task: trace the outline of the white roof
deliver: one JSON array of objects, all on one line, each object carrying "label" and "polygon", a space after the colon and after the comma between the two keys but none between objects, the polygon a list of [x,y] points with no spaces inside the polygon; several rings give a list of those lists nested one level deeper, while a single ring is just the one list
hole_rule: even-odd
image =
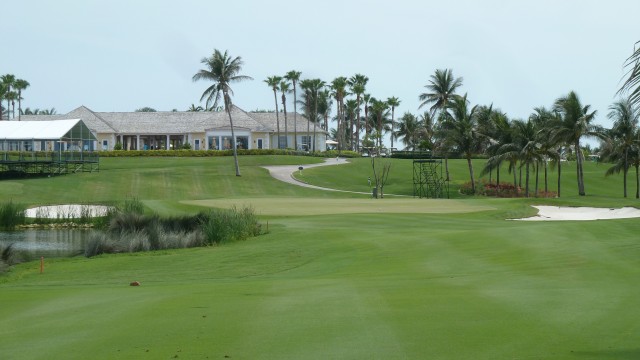
[{"label": "white roof", "polygon": [[83,139],[94,139],[93,135],[80,119],[66,119],[64,120],[38,121],[0,121],[0,140],[26,140],[30,139],[47,140],[56,140],[64,138]]}]

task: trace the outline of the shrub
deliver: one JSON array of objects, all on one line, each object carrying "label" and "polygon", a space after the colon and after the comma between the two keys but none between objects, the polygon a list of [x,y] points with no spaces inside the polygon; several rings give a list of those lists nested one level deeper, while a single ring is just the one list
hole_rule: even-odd
[{"label": "shrub", "polygon": [[7,203],[0,204],[0,229],[7,230],[14,230],[17,226],[25,223],[25,210],[24,206],[18,204],[14,204],[12,200]]},{"label": "shrub", "polygon": [[240,210],[234,207],[230,210],[223,210],[219,209],[210,211],[208,219],[203,224],[203,232],[207,243],[211,245],[214,244],[222,244],[230,242],[244,240],[250,237],[259,235],[260,231],[260,226],[252,208],[244,208]]},{"label": "shrub", "polygon": [[5,247],[4,248],[0,246],[0,272],[4,272],[11,266],[18,262],[18,256],[12,243]]}]

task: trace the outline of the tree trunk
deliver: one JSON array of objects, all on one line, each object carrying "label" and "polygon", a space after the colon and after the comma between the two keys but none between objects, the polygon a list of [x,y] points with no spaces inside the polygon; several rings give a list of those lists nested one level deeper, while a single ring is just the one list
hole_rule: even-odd
[{"label": "tree trunk", "polygon": [[548,165],[547,160],[545,157],[544,164],[544,173],[545,191],[545,196],[547,196],[548,190]]},{"label": "tree trunk", "polygon": [[624,194],[624,198],[627,198],[627,183],[628,163],[628,149],[625,149],[624,160],[623,179]]},{"label": "tree trunk", "polygon": [[282,100],[285,123],[284,122],[285,132],[285,148],[288,148],[288,133],[287,118],[286,101],[286,97],[284,93],[282,95]]},{"label": "tree trunk", "polygon": [[445,181],[450,181],[449,173],[448,162],[448,153],[445,153],[445,158],[444,156],[445,162],[445,173],[446,177]]},{"label": "tree trunk", "polygon": [[525,197],[529,198],[529,177],[530,171],[529,166],[530,166],[529,162],[526,163],[525,178]]},{"label": "tree trunk", "polygon": [[293,81],[294,95],[294,147],[296,151],[298,150],[297,133],[297,98],[296,83],[297,82]]},{"label": "tree trunk", "polygon": [[636,199],[640,199],[640,174],[638,170],[640,170],[640,164],[636,163]]},{"label": "tree trunk", "polygon": [[536,176],[535,181],[535,186],[534,197],[538,197],[539,179],[539,162],[537,161],[536,160],[535,167]]},{"label": "tree trunk", "polygon": [[496,185],[499,189],[500,183],[500,165],[499,163],[496,169]]},{"label": "tree trunk", "polygon": [[360,131],[360,94],[357,94],[357,98],[356,123],[356,132],[355,137],[356,139],[355,144],[355,148],[356,152],[360,152],[360,139],[359,135]]},{"label": "tree trunk", "polygon": [[584,183],[583,166],[583,161],[582,152],[579,145],[579,140],[575,143],[577,166],[577,172],[578,186],[579,196],[586,196]]},{"label": "tree trunk", "polygon": [[280,144],[279,140],[280,136],[279,117],[278,106],[276,90],[277,89],[273,88],[274,96],[274,100],[276,109],[277,129],[277,149],[280,149]]},{"label": "tree trunk", "polygon": [[231,114],[231,103],[229,97],[229,95],[225,92],[224,91],[225,105],[229,118],[232,137],[232,141],[234,161],[236,173],[236,176],[241,176],[239,166],[238,160],[237,149],[236,139],[235,135],[233,122]]},{"label": "tree trunk", "polygon": [[561,159],[559,156],[558,161],[558,166],[557,164],[558,169],[557,188],[557,193],[558,199],[561,195]]},{"label": "tree trunk", "polygon": [[472,164],[471,155],[469,154],[468,153],[467,158],[468,166],[470,175],[472,190],[472,191],[475,196],[476,192],[474,177],[473,168]]},{"label": "tree trunk", "polygon": [[392,107],[392,114],[391,129],[391,133],[390,137],[391,143],[391,151],[393,151],[393,147],[394,129],[394,110],[395,110],[393,106]]}]

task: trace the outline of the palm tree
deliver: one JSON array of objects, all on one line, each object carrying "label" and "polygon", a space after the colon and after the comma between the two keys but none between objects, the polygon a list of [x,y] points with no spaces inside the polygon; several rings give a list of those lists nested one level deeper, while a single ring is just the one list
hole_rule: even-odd
[{"label": "palm tree", "polygon": [[21,118],[21,103],[22,97],[21,95],[23,90],[25,90],[31,85],[26,80],[20,79],[16,79],[14,85],[15,91],[16,89],[18,93],[18,97],[17,97],[19,105],[19,122]]},{"label": "palm tree", "polygon": [[2,101],[6,95],[7,89],[4,83],[0,82],[0,121],[3,120],[4,107],[2,105]]},{"label": "palm tree", "polygon": [[[442,122],[446,116],[445,114],[450,102],[457,97],[456,90],[463,85],[463,77],[455,78],[451,69],[443,70],[438,68],[433,76],[431,74],[429,82],[425,87],[428,91],[419,95],[419,100],[423,102],[420,104],[419,109],[426,105],[431,104],[430,110],[434,115],[436,111],[440,111],[439,122]],[[449,181],[448,158],[448,154],[447,141],[442,142],[442,149],[444,152],[446,177],[445,181]]]},{"label": "palm tree", "polygon": [[193,77],[193,81],[204,80],[212,81],[214,83],[204,91],[200,101],[206,98],[206,105],[208,109],[211,104],[216,107],[222,93],[224,101],[224,105],[229,117],[232,136],[233,153],[236,172],[236,176],[241,176],[238,162],[236,141],[231,111],[232,104],[231,97],[233,92],[230,86],[230,82],[238,82],[244,80],[253,80],[251,77],[239,74],[242,68],[243,63],[240,56],[233,58],[225,51],[223,55],[217,48],[210,58],[205,57],[201,59],[201,63],[205,65],[206,69],[199,70]]},{"label": "palm tree", "polygon": [[50,108],[52,109],[46,109],[38,111],[38,109],[37,108],[34,112],[34,115],[55,115],[57,112],[55,108]]},{"label": "palm tree", "polygon": [[297,133],[297,112],[296,108],[297,104],[297,83],[299,80],[302,73],[298,71],[293,70],[285,74],[284,78],[292,83],[293,87],[294,101],[294,146],[296,150],[298,150]]},{"label": "palm tree", "polygon": [[638,47],[639,41],[635,43],[634,50],[633,54],[627,59],[624,66],[629,68],[628,75],[627,79],[617,93],[618,94],[625,92],[630,92],[629,97],[629,101],[632,105],[636,106],[640,104],[640,47]]},{"label": "palm tree", "polygon": [[422,136],[427,134],[423,123],[414,115],[408,112],[406,112],[399,120],[397,127],[398,129],[392,137],[396,137],[404,143],[406,147],[414,151],[415,151],[419,144]]},{"label": "palm tree", "polygon": [[339,154],[345,142],[344,137],[344,98],[346,95],[346,91],[347,81],[346,77],[338,77],[333,80],[331,84],[335,100],[336,100],[337,114],[336,114],[338,122],[337,127],[339,139],[338,140],[338,146]]},{"label": "palm tree", "polygon": [[365,112],[365,117],[364,121],[365,129],[365,138],[369,138],[370,133],[371,129],[369,125],[369,117],[368,117],[371,99],[372,99],[371,95],[365,93],[362,98],[363,100],[363,104]]},{"label": "palm tree", "polygon": [[613,126],[611,130],[602,155],[615,165],[607,170],[606,175],[623,172],[623,177],[624,197],[627,198],[627,176],[633,154],[638,152],[640,145],[637,138],[638,130],[638,125],[640,118],[640,113],[632,103],[629,97],[618,101],[611,105],[607,117],[614,121]]},{"label": "palm tree", "polygon": [[388,102],[371,98],[371,110],[374,116],[375,121],[376,135],[377,140],[378,154],[380,154],[382,149],[382,135],[385,128],[384,126],[385,120],[388,114],[389,105]]},{"label": "palm tree", "polygon": [[478,130],[477,113],[477,105],[469,109],[466,94],[462,97],[454,97],[447,108],[450,112],[446,116],[442,125],[447,139],[457,150],[463,154],[467,160],[471,182],[472,192],[475,193],[475,184],[473,168],[471,159],[473,154],[477,153],[482,147],[481,139],[482,135]]},{"label": "palm tree", "polygon": [[443,70],[438,68],[433,76],[432,74],[428,84],[424,86],[430,92],[420,93],[419,100],[423,102],[419,105],[419,109],[426,105],[432,105],[429,110],[433,113],[438,110],[446,109],[451,100],[457,96],[456,91],[463,83],[463,77],[455,78],[454,77],[451,69]]},{"label": "palm tree", "polygon": [[318,108],[317,110],[319,114],[321,114],[324,120],[324,125],[323,127],[325,131],[329,131],[329,127],[328,123],[329,117],[333,103],[331,96],[331,91],[326,87],[319,93]]},{"label": "palm tree", "polygon": [[562,143],[573,147],[576,153],[578,191],[580,196],[586,196],[584,183],[583,164],[584,159],[580,144],[580,140],[584,137],[590,137],[605,138],[602,129],[592,123],[597,111],[590,112],[590,105],[583,106],[575,92],[571,91],[568,95],[557,99],[554,104],[554,110],[561,114],[562,120],[553,131],[551,138],[553,142]]},{"label": "palm tree", "polygon": [[318,103],[320,94],[322,90],[326,85],[326,83],[320,79],[312,79],[310,83],[311,88],[310,88],[314,102],[313,109],[314,132],[313,139],[313,152],[317,151],[316,150],[316,142],[317,124],[320,120],[319,118]]},{"label": "palm tree", "polygon": [[279,85],[279,89],[281,92],[281,97],[283,108],[284,115],[285,119],[285,148],[288,148],[288,129],[287,120],[286,99],[286,93],[290,92],[289,83],[285,81],[281,81]]},{"label": "palm tree", "polygon": [[424,111],[420,117],[419,121],[423,129],[422,140],[421,138],[420,148],[430,150],[428,151],[433,151],[436,146],[436,130],[434,118],[429,111]]},{"label": "palm tree", "polygon": [[281,149],[282,147],[280,143],[280,133],[278,108],[277,93],[278,87],[282,78],[279,76],[272,76],[263,81],[273,90],[275,106],[276,108],[275,113],[276,111],[277,129],[277,149]]},{"label": "palm tree", "polygon": [[16,98],[11,93],[16,79],[14,75],[10,74],[5,74],[0,77],[0,79],[4,85],[5,87],[5,92],[4,97],[7,101],[7,105],[6,109],[7,113],[7,120],[9,120],[9,112],[11,99],[9,98]]},{"label": "palm tree", "polygon": [[313,81],[310,79],[304,79],[300,81],[300,86],[303,91],[303,100],[300,102],[304,109],[304,113],[307,119],[307,137],[308,141],[306,151],[311,151],[311,146],[310,127],[310,123],[314,117],[313,110],[313,105],[314,103],[312,87],[313,89]]},{"label": "palm tree", "polygon": [[370,79],[366,76],[361,74],[355,74],[348,80],[348,84],[350,87],[352,93],[356,95],[357,108],[356,109],[356,118],[355,143],[355,151],[359,151],[360,135],[360,123],[361,125],[360,116],[360,104],[362,96],[365,93],[366,85]]},{"label": "palm tree", "polygon": [[[394,121],[395,107],[399,106],[400,104],[400,100],[396,97],[391,97],[386,100],[388,104],[391,108],[391,127],[393,130],[394,126]],[[391,148],[393,148],[393,135],[392,133],[391,140]]]},{"label": "palm tree", "polygon": [[204,111],[204,108],[201,106],[196,106],[195,104],[191,104],[191,106],[186,110],[189,112],[199,112]]}]

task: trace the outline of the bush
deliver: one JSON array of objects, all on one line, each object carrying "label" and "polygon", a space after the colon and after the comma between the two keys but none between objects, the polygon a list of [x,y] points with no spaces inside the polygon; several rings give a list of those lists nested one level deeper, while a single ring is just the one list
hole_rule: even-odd
[{"label": "bush", "polygon": [[214,244],[222,244],[230,242],[244,240],[250,237],[259,235],[261,226],[259,224],[252,208],[244,208],[240,210],[234,207],[230,210],[214,210],[210,211],[208,219],[203,224],[203,232],[207,243],[211,245]]},{"label": "bush", "polygon": [[106,253],[133,252],[192,247],[226,243],[246,239],[260,234],[260,226],[252,209],[246,208],[239,210],[234,208],[230,210],[213,210],[209,212],[202,212],[192,216],[186,216],[162,218],[156,215],[144,215],[140,213],[119,211],[111,217],[108,227],[105,232],[95,232],[90,235],[85,251],[85,256],[90,257]]},{"label": "bush", "polygon": [[25,224],[25,207],[21,205],[13,203],[11,200],[7,203],[0,204],[0,229],[7,230],[11,230],[15,229],[19,225]]}]

